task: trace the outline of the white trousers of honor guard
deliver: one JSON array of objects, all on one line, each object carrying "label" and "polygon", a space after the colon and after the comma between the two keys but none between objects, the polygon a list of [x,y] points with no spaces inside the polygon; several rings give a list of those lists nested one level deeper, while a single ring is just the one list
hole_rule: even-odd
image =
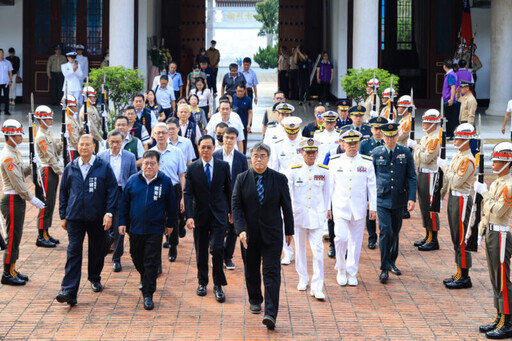
[{"label": "white trousers of honor guard", "polygon": [[310,287],[313,292],[323,292],[324,276],[324,247],[322,239],[323,237],[323,233],[322,228],[314,229],[309,229],[295,226],[294,234],[296,258],[295,262],[296,270],[299,276],[299,282],[306,284],[309,282],[309,277],[307,263],[307,243],[308,239],[310,245],[313,257],[313,274]]},{"label": "white trousers of honor guard", "polygon": [[[335,214],[335,225],[334,229],[335,233],[335,237],[334,241],[336,252],[336,262],[335,269],[344,271],[345,270],[348,276],[354,277],[357,275],[360,256],[365,227],[366,219],[354,220],[355,219],[348,220],[341,218],[337,218]],[[345,255],[347,252],[347,258],[345,261]]]}]

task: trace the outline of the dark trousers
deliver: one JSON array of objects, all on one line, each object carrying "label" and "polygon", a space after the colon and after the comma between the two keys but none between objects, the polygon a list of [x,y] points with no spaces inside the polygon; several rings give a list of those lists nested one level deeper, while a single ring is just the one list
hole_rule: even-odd
[{"label": "dark trousers", "polygon": [[329,98],[330,84],[329,82],[323,82],[323,81],[319,83],[320,93],[320,102],[324,103],[328,102]]},{"label": "dark trousers", "polygon": [[244,269],[246,285],[250,304],[261,304],[263,300],[261,289],[261,277],[263,274],[263,281],[265,292],[265,315],[269,315],[276,319],[279,305],[279,295],[281,280],[281,266],[280,261],[282,250],[282,241],[276,240],[274,244],[270,245],[264,245],[260,240],[256,241],[252,240],[248,245],[246,250],[241,243],[241,251],[244,264]]},{"label": "dark trousers", "polygon": [[445,114],[447,119],[446,130],[446,136],[449,137],[454,137],[454,132],[456,128],[459,124],[460,104],[459,102],[454,102],[451,107],[446,102],[444,105]]},{"label": "dark trousers", "polygon": [[309,86],[310,82],[309,77],[307,70],[300,69],[298,75],[299,101],[305,101],[309,96]]},{"label": "dark trousers", "polygon": [[62,92],[64,80],[64,75],[60,72],[51,72],[50,86],[52,98],[52,104],[56,105],[60,103],[62,96]]},{"label": "dark trousers", "polygon": [[[121,258],[124,253],[124,235],[119,235],[119,210],[116,210],[113,216],[112,223],[111,227],[109,231],[109,240],[113,240],[114,246],[114,251],[112,257],[112,262],[120,262]],[[119,193],[118,202],[121,201],[122,193],[122,189],[123,188],[119,187]],[[111,245],[107,245],[107,251],[110,246]]]},{"label": "dark trousers", "polygon": [[213,87],[213,93],[216,94],[217,92],[217,82],[218,68],[213,68],[212,71],[213,71],[212,75]]},{"label": "dark trousers", "polygon": [[177,207],[178,227],[180,228],[173,228],[173,231],[169,237],[169,244],[172,246],[177,246],[179,243],[179,232],[185,230],[185,217],[184,212],[182,213],[180,209],[180,203],[182,196],[182,191],[181,186],[180,184],[176,184],[175,186],[174,184],[174,191],[176,199]]},{"label": "dark trousers", "polygon": [[328,219],[327,224],[328,222],[328,229],[329,241],[329,245],[334,247],[334,240],[335,236],[334,227],[335,226],[334,221],[333,219]]},{"label": "dark trousers", "polygon": [[105,252],[105,244],[107,237],[107,231],[104,230],[102,221],[91,222],[73,221],[67,221],[67,230],[69,243],[67,250],[67,259],[65,267],[65,274],[61,285],[62,291],[76,297],[80,283],[81,275],[83,247],[84,238],[86,233],[88,237],[88,281],[95,282],[101,280],[101,272],[104,266]]},{"label": "dark trousers", "polygon": [[4,194],[0,203],[1,212],[5,220],[5,224],[7,235],[7,237],[5,241],[7,245],[7,249],[4,253],[4,264],[14,264],[19,257],[19,247],[22,236],[26,206],[26,201],[18,195],[12,195]]},{"label": "dark trousers", "polygon": [[440,226],[439,221],[439,214],[434,212],[430,212],[430,183],[434,184],[433,177],[436,175],[433,173],[424,173],[420,172],[417,177],[417,182],[418,200],[421,213],[423,227],[429,231],[439,231]]},{"label": "dark trousers", "polygon": [[230,261],[232,260],[236,245],[237,235],[233,224],[228,223],[228,225],[226,231],[226,236],[224,246],[224,260],[226,261]]},{"label": "dark trousers", "polygon": [[181,96],[180,95],[180,91],[174,91],[175,99],[176,103]]},{"label": "dark trousers", "polygon": [[[447,209],[448,219],[451,235],[452,242],[454,246],[455,256],[455,263],[462,269],[467,269],[471,268],[472,264],[471,252],[465,251],[465,235],[469,224],[472,205],[472,199],[471,195],[466,198],[459,196],[453,196],[450,192],[448,199],[448,207]],[[465,206],[465,216],[462,216],[464,208]]]},{"label": "dark trousers", "polygon": [[79,157],[79,154],[77,150],[69,150],[69,152],[71,159],[70,161],[72,161]]},{"label": "dark trousers", "polygon": [[254,97],[254,93],[253,88],[247,88],[247,95],[251,100],[252,101]]},{"label": "dark trousers", "polygon": [[[222,225],[217,225],[212,223],[211,225],[196,226],[193,231],[195,249],[196,251],[196,261],[198,272],[198,276],[197,274],[199,284],[205,286],[209,283],[208,274],[208,268],[209,254],[212,254],[212,261],[213,265],[212,270],[212,274],[214,285],[222,286],[227,284],[226,278],[224,272],[223,266],[224,246],[224,240],[226,227]],[[211,216],[210,221],[215,220]]]},{"label": "dark trousers", "polygon": [[[500,253],[501,249],[500,240],[501,239],[500,232],[496,231],[492,231],[487,228],[485,237],[486,243],[486,248],[485,248],[489,274],[493,292],[494,307],[501,313],[505,313],[505,306],[507,306],[508,311],[512,313],[512,306],[511,302],[512,296],[512,283],[510,280],[510,261],[512,253],[512,237],[510,232],[506,232],[505,253],[503,266],[500,262]],[[505,276],[501,275],[505,272]]]},{"label": "dark trousers", "polygon": [[247,127],[244,126],[244,135],[245,139],[241,142],[243,142],[243,151],[240,151],[241,153],[246,154],[247,149],[248,135]]},{"label": "dark trousers", "polygon": [[378,206],[377,211],[379,223],[380,236],[379,237],[379,244],[381,256],[381,270],[387,270],[394,265],[398,256],[399,248],[399,235],[402,225],[403,214],[404,208],[389,209]]},{"label": "dark trousers", "polygon": [[289,78],[287,75],[287,71],[285,70],[283,70],[278,72],[279,88],[279,90],[283,91],[284,94],[287,99],[289,96]]},{"label": "dark trousers", "polygon": [[290,94],[290,99],[295,100],[299,99],[298,96],[298,69],[294,69],[293,71],[292,68],[289,72],[290,84],[290,89],[291,93]]},{"label": "dark trousers", "polygon": [[368,240],[369,244],[371,242],[376,243],[377,241],[376,224],[376,220],[370,220],[369,217],[369,210],[367,210],[366,221],[366,225],[368,233]]},{"label": "dark trousers", "polygon": [[140,274],[142,286],[142,292],[144,297],[152,297],[152,296],[156,289],[156,283],[158,268],[161,262],[161,252],[162,234],[159,233],[155,234],[130,234],[130,252],[135,268]]},{"label": "dark trousers", "polygon": [[166,119],[172,116],[172,107],[167,108],[163,109],[163,111],[165,115],[165,117]]},{"label": "dark trousers", "polygon": [[9,88],[8,84],[0,84],[0,110],[2,102],[4,105],[4,110],[7,112],[9,109]]},{"label": "dark trousers", "polygon": [[40,231],[45,230],[47,231],[52,225],[52,221],[55,205],[56,200],[59,177],[53,170],[51,167],[42,167],[42,174],[41,174],[46,195],[45,203],[45,207],[42,209],[40,209],[37,220],[38,224],[38,228]]}]

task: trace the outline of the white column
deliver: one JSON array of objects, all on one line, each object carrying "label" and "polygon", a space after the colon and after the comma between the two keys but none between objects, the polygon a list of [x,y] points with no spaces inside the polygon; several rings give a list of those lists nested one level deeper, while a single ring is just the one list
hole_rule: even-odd
[{"label": "white column", "polygon": [[347,33],[348,29],[347,24],[347,18],[348,0],[334,0],[332,1],[328,1],[329,6],[328,8],[329,24],[328,31],[329,33],[328,38],[330,42],[330,49],[329,54],[331,59],[334,63],[334,73],[333,82],[331,88],[331,93],[338,98],[342,98],[346,96],[346,94],[341,87],[340,83],[341,77],[347,73]]},{"label": "white column", "polygon": [[134,0],[110,0],[109,13],[109,48],[110,66],[122,66],[133,69],[134,63]]},{"label": "white column", "polygon": [[361,68],[365,68],[365,69],[378,67],[378,44],[379,2],[378,0],[358,0],[353,2],[353,50],[352,67],[356,69]]},{"label": "white column", "polygon": [[151,21],[148,21],[148,0],[139,0],[138,17],[138,33],[137,31],[138,41],[137,61],[139,71],[141,72],[145,80],[144,84],[146,84],[148,76],[147,49],[148,25]]},{"label": "white column", "polygon": [[510,61],[512,54],[512,6],[510,0],[493,0],[491,3],[491,51],[490,80],[490,102],[489,107],[485,113],[489,115],[504,116],[506,109],[507,101],[512,99],[512,67]]},{"label": "white column", "polygon": [[214,0],[207,0],[207,7],[206,36],[205,48],[209,48],[210,45],[210,41],[214,39],[214,27],[215,17],[214,4]]}]

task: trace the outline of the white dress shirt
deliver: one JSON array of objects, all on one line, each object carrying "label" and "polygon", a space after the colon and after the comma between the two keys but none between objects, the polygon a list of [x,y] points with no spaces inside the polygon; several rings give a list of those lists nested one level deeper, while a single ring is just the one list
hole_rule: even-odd
[{"label": "white dress shirt", "polygon": [[231,173],[234,156],[234,149],[232,150],[231,151],[229,155],[227,154],[225,148],[223,148],[223,161],[229,162],[230,170]]},{"label": "white dress shirt", "polygon": [[114,155],[110,149],[110,165],[114,173],[117,180],[119,186],[121,186],[121,175],[122,155],[122,148],[117,155]]},{"label": "white dress shirt", "polygon": [[210,172],[210,182],[212,181],[213,177],[214,160],[213,156],[212,159],[208,162],[201,158],[202,164],[203,164],[203,168],[206,174],[206,164],[209,164]]},{"label": "white dress shirt", "polygon": [[83,178],[85,180],[90,169],[94,163],[96,156],[94,155],[92,155],[88,163],[84,163],[81,157],[80,157],[78,161]]}]

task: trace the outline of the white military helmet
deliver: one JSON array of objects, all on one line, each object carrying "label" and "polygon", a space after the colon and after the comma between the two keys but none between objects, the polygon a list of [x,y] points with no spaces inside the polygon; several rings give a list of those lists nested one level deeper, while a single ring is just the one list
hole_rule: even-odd
[{"label": "white military helmet", "polygon": [[424,113],[422,122],[425,123],[430,123],[435,124],[440,122],[441,121],[441,117],[440,112],[436,109],[429,109]]},{"label": "white military helmet", "polygon": [[44,105],[41,105],[37,107],[34,113],[35,118],[40,119],[53,119],[53,111],[48,106]]},{"label": "white military helmet", "polygon": [[404,95],[399,98],[397,106],[399,107],[403,107],[408,108],[412,107],[413,103],[411,96],[407,95]]},{"label": "white military helmet", "polygon": [[397,96],[398,93],[392,88],[387,88],[383,91],[382,96],[382,97],[389,98]]},{"label": "white military helmet", "polygon": [[462,139],[469,140],[475,138],[477,134],[475,127],[472,124],[468,123],[462,123],[455,129],[454,134],[454,138],[457,139]]},{"label": "white military helmet", "polygon": [[23,135],[23,128],[22,124],[18,121],[14,119],[7,119],[3,124],[1,128],[2,133],[6,136],[8,136]]},{"label": "white military helmet", "polygon": [[380,88],[380,81],[376,78],[370,78],[372,79],[368,80],[367,85],[369,87],[374,87],[374,86],[378,88],[379,86]]},{"label": "white military helmet", "polygon": [[82,94],[84,97],[95,97],[97,96],[96,92],[93,87],[89,86],[85,86],[83,89]]},{"label": "white military helmet", "polygon": [[510,142],[499,142],[493,149],[492,155],[491,158],[492,161],[502,161],[511,162],[512,160],[512,143]]},{"label": "white military helmet", "polygon": [[[70,107],[76,107],[77,105],[77,99],[72,95],[67,95],[67,106]],[[61,104],[64,108],[66,104],[66,97],[63,97],[61,101]]]}]

